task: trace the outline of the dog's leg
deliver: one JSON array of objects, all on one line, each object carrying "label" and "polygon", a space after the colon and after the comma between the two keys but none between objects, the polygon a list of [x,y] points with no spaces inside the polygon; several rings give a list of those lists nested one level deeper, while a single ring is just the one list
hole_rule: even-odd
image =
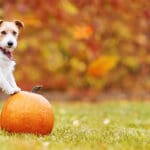
[{"label": "dog's leg", "polygon": [[4,92],[6,92],[8,94],[14,94],[16,91],[16,89],[11,86],[7,80],[0,71],[0,86]]},{"label": "dog's leg", "polygon": [[7,76],[7,80],[12,87],[14,88],[15,92],[18,92],[22,90],[17,86],[17,85],[13,75],[13,73],[11,73]]}]

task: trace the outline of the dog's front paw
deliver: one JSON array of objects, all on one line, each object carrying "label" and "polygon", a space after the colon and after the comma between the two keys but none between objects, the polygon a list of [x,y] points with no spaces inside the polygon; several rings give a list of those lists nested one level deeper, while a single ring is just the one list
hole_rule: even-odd
[{"label": "dog's front paw", "polygon": [[17,87],[17,88],[10,89],[4,92],[7,94],[12,95],[17,93],[21,91],[21,89]]},{"label": "dog's front paw", "polygon": [[22,90],[18,87],[17,86],[14,90],[14,93],[12,95],[17,93],[21,91]]},{"label": "dog's front paw", "polygon": [[16,93],[14,89],[8,89],[10,90],[5,90],[5,93],[9,95],[15,94]]},{"label": "dog's front paw", "polygon": [[15,90],[16,93],[21,91],[22,90],[18,87],[16,87]]}]

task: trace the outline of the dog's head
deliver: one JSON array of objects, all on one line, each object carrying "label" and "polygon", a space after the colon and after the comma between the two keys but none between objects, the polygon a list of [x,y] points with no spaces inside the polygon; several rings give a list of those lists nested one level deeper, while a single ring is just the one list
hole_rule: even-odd
[{"label": "dog's head", "polygon": [[17,46],[17,40],[19,33],[19,31],[22,27],[23,29],[24,24],[22,22],[18,21],[13,21],[11,22],[0,20],[0,46],[1,48],[7,50],[5,51],[10,51],[10,52],[14,50]]}]

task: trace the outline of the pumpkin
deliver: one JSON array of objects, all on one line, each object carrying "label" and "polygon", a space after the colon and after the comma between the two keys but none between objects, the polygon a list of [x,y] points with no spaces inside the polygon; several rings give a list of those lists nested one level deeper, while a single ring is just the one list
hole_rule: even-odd
[{"label": "pumpkin", "polygon": [[9,97],[5,104],[4,105],[2,110],[0,119],[1,123],[1,128],[6,131],[14,133],[31,133],[41,135],[45,135],[51,133],[53,127],[54,121],[54,116],[51,105],[46,98],[45,98],[41,95],[34,93],[25,91],[21,91],[21,92],[15,94]]}]

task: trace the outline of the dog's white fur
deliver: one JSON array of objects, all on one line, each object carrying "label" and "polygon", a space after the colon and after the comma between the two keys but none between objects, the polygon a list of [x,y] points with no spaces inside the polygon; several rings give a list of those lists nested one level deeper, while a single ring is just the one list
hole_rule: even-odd
[{"label": "dog's white fur", "polygon": [[[13,73],[14,68],[15,64],[15,61],[11,60],[4,54],[2,50],[0,50],[0,89],[1,87],[3,91],[8,94],[13,94],[20,91],[20,89],[17,85],[14,78]],[[0,47],[5,50],[11,52],[16,48],[17,44],[17,42],[19,31],[20,28],[24,26],[23,25],[21,22],[17,21],[10,22],[2,21],[0,19]],[[14,44],[10,47],[8,46],[8,42],[10,41]],[[5,32],[7,34],[4,34],[4,30]]]}]

